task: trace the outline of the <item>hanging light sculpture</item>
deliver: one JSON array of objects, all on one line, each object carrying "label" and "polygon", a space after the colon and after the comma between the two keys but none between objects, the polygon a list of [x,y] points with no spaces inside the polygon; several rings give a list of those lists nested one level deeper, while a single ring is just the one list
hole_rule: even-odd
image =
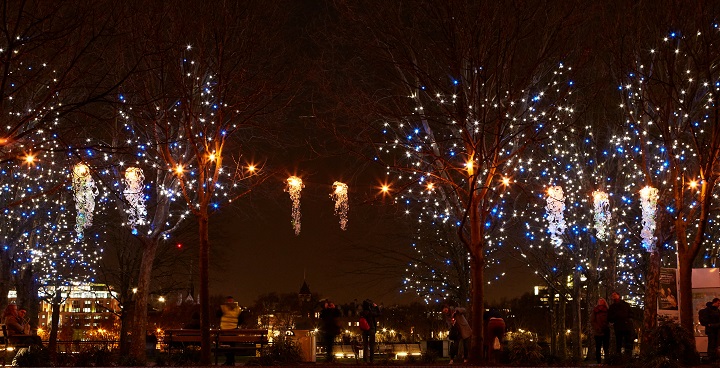
[{"label": "hanging light sculpture", "polygon": [[333,183],[333,192],[331,196],[335,202],[335,213],[340,219],[340,226],[342,230],[346,230],[348,219],[349,204],[348,201],[348,185],[337,181]]},{"label": "hanging light sculpture", "polygon": [[79,163],[73,167],[73,185],[72,187],[77,211],[76,224],[75,229],[80,240],[84,237],[83,230],[92,226],[92,221],[95,204],[95,197],[99,194],[88,167],[84,163]]},{"label": "hanging light sculpture", "polygon": [[301,192],[304,187],[302,180],[296,176],[292,176],[287,179],[287,188],[284,190],[289,193],[292,203],[292,225],[295,231],[295,235],[299,235],[301,228],[301,223],[300,200]]},{"label": "hanging light sculpture", "polygon": [[562,239],[561,237],[565,230],[566,226],[564,215],[565,206],[564,201],[565,200],[563,191],[561,186],[553,186],[548,189],[546,209],[546,218],[548,222],[548,228],[550,235],[552,244],[557,248],[562,245]]},{"label": "hanging light sculpture", "polygon": [[610,220],[609,201],[608,193],[601,191],[593,191],[594,207],[594,219],[596,232],[596,236],[599,240],[604,241],[607,239],[607,232]]},{"label": "hanging light sculpture", "polygon": [[130,167],[125,170],[124,178],[125,188],[123,193],[125,198],[129,205],[127,210],[128,216],[128,222],[132,229],[134,234],[137,233],[136,226],[140,225],[144,225],[147,213],[143,191],[144,174],[141,168]]},{"label": "hanging light sculpture", "polygon": [[640,192],[642,213],[642,232],[641,230],[642,243],[644,247],[648,252],[652,252],[656,251],[656,245],[654,233],[656,228],[656,214],[657,202],[659,197],[658,193],[658,189],[649,186],[645,186]]}]

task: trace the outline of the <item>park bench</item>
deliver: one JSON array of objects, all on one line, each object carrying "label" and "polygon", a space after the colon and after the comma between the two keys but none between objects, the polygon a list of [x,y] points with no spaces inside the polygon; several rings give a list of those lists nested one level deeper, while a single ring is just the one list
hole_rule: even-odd
[{"label": "park bench", "polygon": [[10,362],[12,359],[19,349],[24,348],[29,348],[30,344],[20,341],[20,339],[14,339],[13,336],[9,336],[7,332],[7,326],[4,324],[0,324],[0,329],[1,333],[0,340],[0,348],[2,351],[2,365],[5,366],[8,358],[8,352],[12,352],[13,355],[10,358]]},{"label": "park bench", "polygon": [[[235,354],[240,353],[250,353],[257,354],[258,351],[268,344],[268,330],[264,329],[214,329],[210,331],[210,337],[212,346],[212,350],[215,354],[215,362],[217,366],[219,355],[231,353]],[[178,349],[183,350],[190,346],[200,346],[201,343],[200,330],[194,329],[176,329],[172,330],[166,330],[163,342],[166,344],[169,354],[172,354],[172,349]]]},{"label": "park bench", "polygon": [[380,353],[390,357],[394,356],[394,359],[399,359],[404,358],[407,356],[422,356],[422,350],[420,342],[394,342],[392,343],[386,343],[379,346],[379,351]]}]

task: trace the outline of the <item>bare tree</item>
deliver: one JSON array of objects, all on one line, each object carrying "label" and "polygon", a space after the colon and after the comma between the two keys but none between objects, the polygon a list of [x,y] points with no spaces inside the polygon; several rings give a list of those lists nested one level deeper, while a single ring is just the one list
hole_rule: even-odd
[{"label": "bare tree", "polygon": [[[513,174],[518,162],[518,156],[533,144],[544,139],[555,123],[573,112],[565,100],[570,84],[566,74],[571,70],[561,63],[566,55],[561,38],[564,29],[572,23],[572,6],[562,11],[548,11],[547,4],[529,8],[516,3],[475,3],[458,1],[441,3],[429,2],[412,3],[398,2],[371,6],[342,3],[340,9],[343,24],[356,26],[336,39],[336,47],[343,49],[348,40],[359,41],[351,46],[363,51],[350,61],[356,71],[343,87],[351,90],[352,99],[342,101],[342,119],[367,122],[360,129],[335,123],[335,131],[351,130],[354,138],[345,140],[350,144],[368,144],[379,150],[370,157],[383,161],[388,172],[400,175],[387,180],[408,183],[408,187],[399,184],[393,193],[398,201],[413,201],[427,197],[439,202],[442,212],[435,214],[456,224],[459,237],[470,255],[473,341],[472,352],[482,352],[485,252],[494,246],[486,222],[494,222],[492,210],[502,194],[502,178]],[[383,131],[385,135],[379,143],[376,133]]]}]

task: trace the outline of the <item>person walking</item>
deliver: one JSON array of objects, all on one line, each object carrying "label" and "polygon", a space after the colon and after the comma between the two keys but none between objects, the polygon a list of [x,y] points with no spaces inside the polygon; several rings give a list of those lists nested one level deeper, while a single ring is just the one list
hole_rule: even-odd
[{"label": "person walking", "polygon": [[462,348],[463,363],[467,363],[470,349],[470,338],[472,334],[472,330],[465,316],[466,310],[465,308],[455,307],[445,305],[442,310],[446,324],[450,330],[449,337],[451,341],[450,352],[450,364],[453,364],[455,358],[458,354],[461,346]]},{"label": "person walking", "polygon": [[705,333],[708,337],[707,352],[709,362],[715,362],[718,357],[717,351],[718,345],[718,338],[720,334],[720,298],[715,298],[710,302],[706,303],[706,308],[699,312],[699,318],[701,325],[705,326]]},{"label": "person walking", "polygon": [[326,300],[323,308],[319,316],[322,323],[322,339],[326,352],[326,362],[331,362],[334,360],[333,349],[335,338],[340,332],[340,328],[339,319],[341,315],[340,311],[331,301]]},{"label": "person walking", "polygon": [[608,319],[608,306],[606,300],[602,298],[599,298],[597,304],[592,311],[591,320],[591,325],[593,329],[593,334],[595,342],[595,350],[597,364],[601,364],[601,347],[606,357],[609,355],[609,351],[610,331]]},{"label": "person walking", "polygon": [[367,298],[362,304],[362,310],[360,313],[361,318],[364,318],[367,324],[368,330],[362,330],[363,344],[363,361],[365,362],[374,363],[374,354],[376,342],[375,340],[377,325],[377,319],[380,315],[380,311],[378,305]]},{"label": "person walking", "polygon": [[611,295],[612,303],[608,309],[608,322],[612,324],[615,333],[616,343],[615,350],[618,355],[622,354],[623,348],[625,354],[629,356],[632,354],[633,343],[632,339],[633,327],[631,316],[631,307],[626,301],[622,300],[617,292],[613,292]]}]

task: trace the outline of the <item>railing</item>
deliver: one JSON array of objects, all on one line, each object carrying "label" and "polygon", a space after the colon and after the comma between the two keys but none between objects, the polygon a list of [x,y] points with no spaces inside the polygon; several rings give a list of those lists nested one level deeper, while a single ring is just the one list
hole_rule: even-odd
[{"label": "railing", "polygon": [[[75,353],[91,349],[91,348],[106,349],[112,350],[118,348],[118,341],[110,340],[88,340],[84,341],[74,340],[57,340],[57,351],[61,353]],[[46,346],[50,343],[47,341],[42,342]]]}]

